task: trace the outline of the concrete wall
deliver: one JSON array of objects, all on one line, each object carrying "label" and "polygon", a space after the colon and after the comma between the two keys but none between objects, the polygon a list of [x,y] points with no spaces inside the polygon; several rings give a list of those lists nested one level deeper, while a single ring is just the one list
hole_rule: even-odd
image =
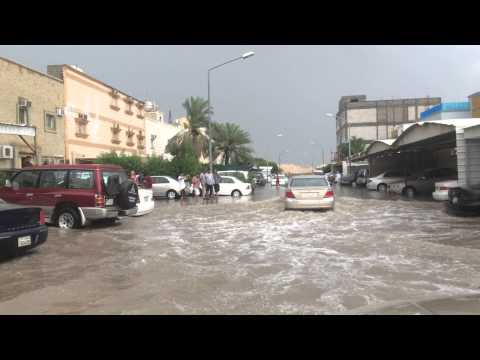
[{"label": "concrete wall", "polygon": [[[56,115],[56,108],[62,108],[64,103],[63,90],[63,82],[47,75],[0,57],[0,122],[17,124],[17,105],[20,97],[24,98],[31,102],[30,115],[30,125],[37,127],[37,141],[38,159],[34,159],[34,163],[38,160],[39,165],[46,160],[59,162],[64,160],[65,151],[64,140],[64,118]],[[8,159],[0,159],[0,168],[21,167],[21,157],[31,155],[31,151],[17,135],[0,135],[0,145],[10,145],[14,146],[15,159],[13,161]],[[55,115],[56,121],[56,131],[46,130],[45,118],[46,113]],[[24,137],[33,148],[34,141],[33,137]]]},{"label": "concrete wall", "polygon": [[[165,149],[167,145],[169,140],[177,134],[181,129],[181,127],[170,124],[164,123],[164,122],[147,118],[145,123],[146,137],[146,154],[150,156],[153,155],[159,156],[165,154]],[[153,143],[153,147],[152,148],[151,136],[156,134],[156,138]]]},{"label": "concrete wall", "polygon": [[349,132],[350,130],[350,137],[353,137],[362,138],[366,140],[376,140],[377,136],[377,127],[375,126],[368,126],[356,127],[352,126],[354,127],[350,127]]},{"label": "concrete wall", "polygon": [[351,124],[360,123],[371,122],[375,123],[377,120],[377,109],[375,108],[367,108],[365,109],[352,109],[348,111],[348,123]]},{"label": "concrete wall", "polygon": [[[146,137],[145,130],[144,110],[135,105],[142,105],[140,101],[135,101],[130,108],[126,101],[128,94],[118,92],[118,100],[111,96],[112,88],[69,67],[63,67],[63,74],[65,89],[65,99],[66,111],[65,115],[66,127],[65,131],[66,147],[66,157],[72,163],[78,162],[84,159],[93,159],[103,153],[113,151],[130,155],[146,155],[146,150],[141,148],[141,142],[138,136],[142,134],[145,138],[143,141],[146,149],[149,141]],[[78,136],[78,118],[80,113],[88,114],[88,123],[86,127],[87,137]],[[118,135],[114,135],[112,128],[117,124],[121,130]],[[135,133],[129,140],[127,133],[129,128]],[[112,106],[118,107],[118,109],[112,108]]]}]

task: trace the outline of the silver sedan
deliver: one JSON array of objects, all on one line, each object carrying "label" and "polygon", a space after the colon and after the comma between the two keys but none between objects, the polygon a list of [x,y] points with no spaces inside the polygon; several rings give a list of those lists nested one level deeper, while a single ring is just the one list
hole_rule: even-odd
[{"label": "silver sedan", "polygon": [[301,209],[305,210],[314,209],[334,209],[335,201],[334,193],[328,182],[324,176],[312,175],[306,176],[293,176],[288,184],[285,196],[285,209]]}]

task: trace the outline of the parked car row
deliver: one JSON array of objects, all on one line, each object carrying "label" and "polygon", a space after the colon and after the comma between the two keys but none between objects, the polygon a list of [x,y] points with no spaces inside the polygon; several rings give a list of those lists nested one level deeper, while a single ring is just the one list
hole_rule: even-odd
[{"label": "parked car row", "polygon": [[[182,185],[176,180],[169,176],[152,176],[152,188],[154,197],[163,198],[167,198],[171,200],[179,198],[184,190],[186,195],[193,195],[194,190],[191,184]],[[253,189],[251,184],[244,182],[233,176],[220,176],[219,191],[217,195],[237,197],[250,195]],[[199,196],[203,195],[204,190],[200,184],[199,191],[194,195]]]},{"label": "parked car row", "polygon": [[457,173],[456,169],[448,168],[431,168],[415,172],[396,170],[389,170],[373,177],[368,177],[368,169],[363,169],[346,176],[342,176],[340,183],[343,185],[365,185],[368,190],[394,193],[411,198],[418,196],[432,196],[434,200],[441,201],[447,201],[449,189],[457,187]]}]

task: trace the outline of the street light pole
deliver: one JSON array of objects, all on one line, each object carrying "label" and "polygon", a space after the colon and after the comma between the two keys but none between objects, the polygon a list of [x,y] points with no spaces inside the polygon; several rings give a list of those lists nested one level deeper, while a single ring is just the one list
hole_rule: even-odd
[{"label": "street light pole", "polygon": [[207,97],[208,109],[208,127],[209,149],[209,164],[210,172],[213,172],[213,155],[211,129],[211,124],[210,91],[210,75],[211,71],[227,64],[240,60],[244,60],[256,54],[252,51],[249,52],[245,53],[241,56],[227,61],[218,65],[212,67],[208,69],[208,93]]}]

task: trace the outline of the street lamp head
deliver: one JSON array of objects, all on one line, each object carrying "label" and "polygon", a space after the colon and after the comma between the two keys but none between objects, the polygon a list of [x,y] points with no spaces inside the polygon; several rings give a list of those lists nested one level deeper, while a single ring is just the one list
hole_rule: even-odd
[{"label": "street lamp head", "polygon": [[244,59],[244,60],[255,55],[255,52],[254,51],[250,51],[248,52],[247,52],[242,55],[242,59]]},{"label": "street lamp head", "polygon": [[283,134],[277,134],[277,137],[283,137]]},{"label": "street lamp head", "polygon": [[325,116],[329,117],[333,117],[334,115],[331,113],[325,113]]}]

